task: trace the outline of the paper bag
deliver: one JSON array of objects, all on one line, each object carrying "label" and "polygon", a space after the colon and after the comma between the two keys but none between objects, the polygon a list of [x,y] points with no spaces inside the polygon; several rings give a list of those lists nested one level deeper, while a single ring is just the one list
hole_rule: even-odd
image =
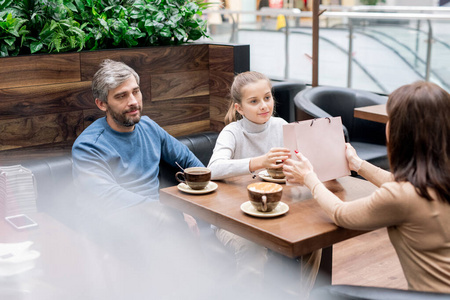
[{"label": "paper bag", "polygon": [[294,151],[297,150],[309,159],[319,179],[323,182],[345,176],[350,175],[350,171],[348,165],[345,153],[345,142],[341,117],[332,117],[330,118],[321,118],[291,123],[283,126],[283,132],[284,146],[291,150],[291,158],[297,159]]}]

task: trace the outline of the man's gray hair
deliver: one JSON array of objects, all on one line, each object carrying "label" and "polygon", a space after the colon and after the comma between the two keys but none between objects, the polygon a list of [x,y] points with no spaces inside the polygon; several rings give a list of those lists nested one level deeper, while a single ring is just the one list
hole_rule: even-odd
[{"label": "man's gray hair", "polygon": [[106,59],[100,64],[100,68],[95,74],[92,81],[92,90],[94,99],[98,99],[103,102],[107,102],[108,93],[110,89],[115,89],[132,76],[134,76],[139,86],[140,80],[139,76],[134,69],[122,62],[114,61],[110,59]]}]

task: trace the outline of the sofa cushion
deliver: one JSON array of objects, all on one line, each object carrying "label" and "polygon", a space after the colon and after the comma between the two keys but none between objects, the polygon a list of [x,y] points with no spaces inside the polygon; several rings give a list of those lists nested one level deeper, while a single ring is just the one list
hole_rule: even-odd
[{"label": "sofa cushion", "polygon": [[71,155],[66,155],[62,156],[50,157],[24,161],[21,165],[30,170],[33,174],[36,186],[37,194],[36,203],[38,211],[44,211],[53,214],[63,211],[74,209],[75,197],[75,189],[73,185],[72,168],[72,160]]}]

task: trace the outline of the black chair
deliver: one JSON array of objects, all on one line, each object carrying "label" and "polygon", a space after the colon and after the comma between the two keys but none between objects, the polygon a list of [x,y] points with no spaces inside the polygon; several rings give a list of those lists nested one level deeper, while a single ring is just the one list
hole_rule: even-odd
[{"label": "black chair", "polygon": [[272,86],[273,94],[275,101],[275,111],[277,116],[282,118],[290,123],[296,121],[296,116],[295,114],[296,110],[294,100],[294,98],[298,93],[306,88],[306,84],[302,82],[296,81],[272,81]]},{"label": "black chair", "polygon": [[342,120],[344,133],[346,141],[351,143],[356,150],[361,159],[365,160],[384,169],[389,170],[389,165],[387,155],[385,132],[386,125],[381,123],[355,118],[354,113],[354,108],[387,103],[387,97],[382,96],[366,91],[357,90],[348,88],[321,86],[302,90],[295,96],[294,100],[296,107],[312,118],[336,117],[340,116]]},{"label": "black chair", "polygon": [[331,285],[320,287],[311,292],[310,300],[384,300],[425,300],[450,299],[450,294],[442,293],[424,292],[408,290],[403,290],[391,288],[372,287],[366,286],[344,285]]}]

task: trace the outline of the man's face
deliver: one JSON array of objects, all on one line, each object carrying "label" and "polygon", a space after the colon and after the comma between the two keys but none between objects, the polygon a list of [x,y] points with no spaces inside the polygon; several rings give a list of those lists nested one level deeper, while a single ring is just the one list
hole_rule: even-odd
[{"label": "man's face", "polygon": [[108,94],[107,102],[96,101],[98,107],[102,110],[106,112],[107,120],[112,129],[121,132],[130,132],[134,130],[134,125],[140,121],[142,109],[142,94],[134,76],[131,76],[129,79],[116,88],[109,91]]}]

